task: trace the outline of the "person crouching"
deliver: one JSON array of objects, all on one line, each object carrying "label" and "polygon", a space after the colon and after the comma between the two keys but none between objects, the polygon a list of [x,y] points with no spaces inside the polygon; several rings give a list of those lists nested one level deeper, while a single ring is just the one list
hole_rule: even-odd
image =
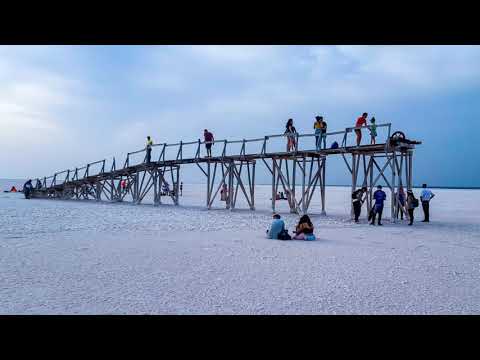
[{"label": "person crouching", "polygon": [[298,240],[302,240],[311,241],[316,240],[314,233],[313,235],[314,227],[308,215],[303,215],[300,219],[295,231],[296,235],[292,239]]}]

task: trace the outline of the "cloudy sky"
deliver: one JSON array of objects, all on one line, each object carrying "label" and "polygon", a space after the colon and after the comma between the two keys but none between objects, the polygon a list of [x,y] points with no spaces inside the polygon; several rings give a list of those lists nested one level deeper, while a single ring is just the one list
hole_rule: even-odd
[{"label": "cloudy sky", "polygon": [[[331,131],[353,125],[355,119],[364,111],[375,116],[378,123],[392,122],[394,130],[402,130],[410,138],[424,141],[415,154],[415,184],[427,182],[433,185],[448,186],[480,186],[480,152],[476,142],[479,135],[480,65],[480,46],[0,46],[0,178],[21,178],[41,176],[99,159],[124,156],[126,152],[143,147],[146,135],[151,135],[156,143],[196,140],[201,136],[204,128],[212,129],[217,139],[253,138],[283,132],[285,120],[292,117],[299,132],[311,132],[314,115],[321,114],[326,118]],[[329,183],[348,183],[347,171],[342,161],[332,160],[326,177]],[[200,177],[201,171],[192,167],[184,172],[184,182]]]}]

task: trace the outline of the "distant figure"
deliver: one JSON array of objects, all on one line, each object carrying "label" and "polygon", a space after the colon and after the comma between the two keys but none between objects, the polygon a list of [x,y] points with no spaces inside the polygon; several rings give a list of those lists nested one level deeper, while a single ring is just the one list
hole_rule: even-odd
[{"label": "distant figure", "polygon": [[228,201],[228,189],[226,183],[223,183],[221,191],[221,201]]},{"label": "distant figure", "polygon": [[30,179],[24,184],[23,189],[24,195],[26,199],[30,199],[31,195],[31,194],[33,190],[32,180]]},{"label": "distant figure", "polygon": [[[362,116],[357,119],[355,126],[356,128],[364,126],[366,126],[366,119],[368,115],[368,113],[363,113]],[[362,135],[361,129],[355,129],[356,137],[356,142],[357,146],[360,146]]]},{"label": "distant figure", "polygon": [[422,187],[423,189],[420,196],[421,201],[424,214],[424,220],[421,221],[423,222],[429,222],[429,204],[430,200],[436,195],[433,192],[427,188],[427,184],[423,184]]},{"label": "distant figure", "polygon": [[126,180],[122,180],[120,184],[123,191],[124,190],[125,190],[127,186],[127,182]]},{"label": "distant figure", "polygon": [[148,163],[148,165],[151,161],[151,153],[152,149],[153,141],[150,137],[151,136],[147,136],[146,149],[146,163]]},{"label": "distant figure", "polygon": [[317,151],[321,150],[321,144],[323,140],[323,147],[326,148],[326,122],[324,121],[322,116],[316,116],[315,118],[316,120],[314,124],[314,128],[316,137],[316,149]]},{"label": "distant figure", "polygon": [[11,190],[10,188],[10,192],[17,192],[17,190],[15,186],[12,186]]},{"label": "distant figure", "polygon": [[376,216],[378,213],[378,225],[382,227],[381,219],[383,211],[384,206],[384,202],[386,199],[386,195],[384,191],[382,190],[382,186],[378,184],[377,189],[373,195],[373,196],[375,200],[375,204],[373,209],[372,218],[370,225],[374,225]]},{"label": "distant figure", "polygon": [[181,182],[180,185],[180,196],[183,196],[183,182]]},{"label": "distant figure", "polygon": [[213,134],[206,129],[204,129],[204,135],[205,145],[207,153],[207,157],[211,157],[212,156],[211,149],[212,146],[214,141],[214,137]]},{"label": "distant figure", "polygon": [[37,179],[36,184],[36,189],[39,190],[42,188],[42,184],[39,179]]},{"label": "distant figure", "polygon": [[354,212],[355,219],[355,223],[359,223],[359,217],[361,213],[361,208],[364,201],[363,195],[367,192],[367,187],[363,187],[360,189],[358,189],[352,193],[352,201]]},{"label": "distant figure", "polygon": [[278,235],[285,229],[285,224],[280,215],[278,214],[274,214],[273,217],[273,221],[271,225],[270,230],[267,230],[267,237],[270,239],[278,239]]},{"label": "distant figure", "polygon": [[376,144],[377,130],[377,126],[375,122],[375,117],[372,117],[370,121],[371,122],[370,129],[371,140],[371,144]]},{"label": "distant figure", "polygon": [[416,199],[414,195],[412,190],[408,190],[407,193],[407,199],[406,203],[407,209],[409,215],[410,221],[408,225],[412,226],[414,219],[414,210],[417,206],[418,208],[418,199]]},{"label": "distant figure", "polygon": [[296,235],[292,239],[298,240],[302,240],[311,241],[316,240],[314,233],[313,235],[314,227],[308,215],[303,215],[300,219],[295,231]]},{"label": "distant figure", "polygon": [[164,183],[163,188],[162,186],[162,190],[165,195],[169,195],[170,193],[169,185],[168,183]]},{"label": "distant figure", "polygon": [[396,210],[398,217],[398,213],[400,213],[401,220],[403,220],[404,211],[405,205],[406,197],[403,186],[400,186],[398,191],[396,195],[398,199]]},{"label": "distant figure", "polygon": [[288,119],[287,123],[286,124],[286,129],[283,135],[287,135],[287,152],[289,152],[294,149],[295,149],[296,145],[296,135],[297,133],[295,128],[293,125],[293,119]]}]

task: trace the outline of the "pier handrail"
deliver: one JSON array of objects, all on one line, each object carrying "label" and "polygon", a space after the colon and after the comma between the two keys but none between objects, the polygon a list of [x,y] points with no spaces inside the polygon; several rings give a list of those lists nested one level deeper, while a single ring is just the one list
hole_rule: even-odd
[{"label": "pier handrail", "polygon": [[[179,151],[177,154],[177,160],[182,158],[182,147],[188,145],[198,145],[196,159],[199,154],[200,145],[209,144],[222,143],[225,145],[221,156],[225,156],[226,146],[228,144],[242,144],[257,142],[264,142],[261,153],[266,153],[266,140],[277,138],[285,137],[289,135],[288,133],[267,135],[262,138],[235,140],[227,140],[227,139],[208,141],[202,141],[199,139],[196,141],[172,143],[159,143],[151,145],[151,147],[156,147],[163,146],[161,157],[165,160],[165,155],[164,151],[166,147],[180,146]],[[344,135],[341,148],[345,148],[348,134],[354,130],[371,129],[371,125],[364,125],[366,126],[352,127],[347,127],[343,130],[324,133],[325,136]],[[76,168],[71,170],[69,169],[58,172],[51,176],[38,178],[35,179],[44,181],[47,179],[56,178],[56,175],[62,174],[71,171],[77,174],[79,170],[87,169],[86,175],[88,175],[88,169],[89,167],[103,162],[103,167],[99,174],[104,170],[106,159],[102,159],[88,164],[82,167]],[[296,141],[295,151],[298,151],[298,139],[305,137],[318,137],[320,134],[310,133],[295,133]],[[141,153],[146,152],[146,147],[141,149],[127,153],[124,169],[130,166],[130,156]],[[388,134],[385,143],[385,149],[387,152],[388,143],[391,133],[391,123],[385,123],[376,125],[377,128],[388,127]],[[243,155],[245,155],[245,149],[243,144],[242,148]]]}]

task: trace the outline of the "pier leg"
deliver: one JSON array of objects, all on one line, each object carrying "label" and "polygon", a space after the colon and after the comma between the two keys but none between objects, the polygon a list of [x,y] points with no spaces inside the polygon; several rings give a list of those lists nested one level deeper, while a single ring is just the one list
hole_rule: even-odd
[{"label": "pier leg", "polygon": [[325,183],[326,163],[326,159],[324,157],[321,162],[321,179],[322,177],[321,187],[320,192],[321,190],[321,202],[322,210],[321,215],[326,216],[326,212],[325,207],[326,209],[325,198],[325,188],[326,184]]},{"label": "pier leg", "polygon": [[272,212],[275,213],[275,209],[276,193],[276,169],[275,158],[272,158]]}]

